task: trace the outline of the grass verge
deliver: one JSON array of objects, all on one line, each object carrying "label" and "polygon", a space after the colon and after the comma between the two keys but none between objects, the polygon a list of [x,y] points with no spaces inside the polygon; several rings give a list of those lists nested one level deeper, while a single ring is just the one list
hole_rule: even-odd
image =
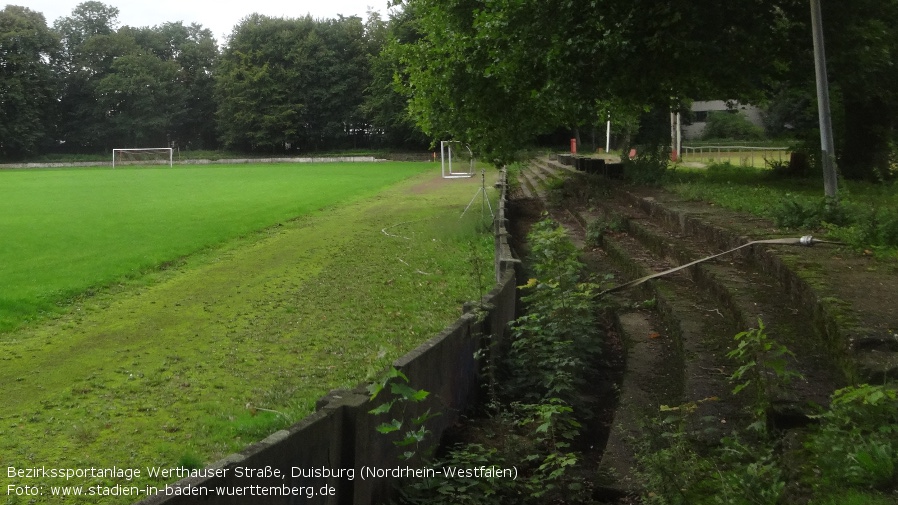
[{"label": "grass verge", "polygon": [[[477,284],[492,286],[492,268],[471,269],[474,262],[492,265],[492,240],[477,211],[458,217],[479,186],[479,180],[447,181],[428,173],[412,178],[374,196],[300,218],[189,257],[171,269],[154,273],[147,282],[105,289],[70,306],[64,315],[40,325],[7,333],[0,340],[5,409],[0,417],[0,451],[7,466],[61,468],[112,467],[145,469],[141,478],[127,484],[139,486],[162,484],[147,477],[145,467],[195,466],[213,461],[306,416],[319,396],[334,388],[352,386],[439,331],[460,314],[460,302],[479,296]],[[84,497],[66,503],[128,503],[134,500],[120,497]],[[115,484],[100,478],[76,483],[83,486]],[[48,487],[60,481],[29,479],[28,484]],[[472,279],[472,270],[484,271],[488,279]],[[4,485],[21,483],[0,478]],[[50,502],[47,495],[33,503]]]},{"label": "grass verge", "polygon": [[776,171],[735,166],[724,163],[699,170],[680,168],[666,177],[665,188],[691,200],[709,202],[727,208],[768,218],[781,228],[812,232],[845,243],[858,252],[884,259],[898,259],[898,195],[893,184],[877,184],[853,181],[840,181],[839,207],[829,206],[824,198],[822,179],[781,177]]}]

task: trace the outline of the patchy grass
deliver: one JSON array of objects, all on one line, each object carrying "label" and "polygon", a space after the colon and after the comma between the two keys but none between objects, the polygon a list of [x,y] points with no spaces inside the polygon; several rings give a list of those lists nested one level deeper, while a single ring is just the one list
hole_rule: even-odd
[{"label": "patchy grass", "polygon": [[50,169],[9,170],[0,172],[0,229],[4,239],[0,251],[0,332],[9,330],[26,321],[55,310],[57,305],[87,290],[117,282],[124,277],[137,277],[198,251],[275,224],[365,196],[428,169],[428,164],[398,163],[344,164],[275,164],[140,168]]},{"label": "patchy grass", "polygon": [[818,233],[847,244],[857,251],[876,255],[881,258],[898,258],[898,195],[893,184],[876,184],[852,181],[840,181],[840,208],[830,208],[825,204],[822,179],[788,178],[779,176],[773,171],[734,166],[729,164],[716,164],[703,171],[679,168],[666,179],[665,188],[692,200],[709,202],[729,209],[750,213],[770,219],[780,227]]},{"label": "patchy grass", "polygon": [[[479,180],[445,181],[427,172],[372,196],[277,225],[189,257],[165,271],[156,271],[138,283],[112,286],[71,305],[65,315],[0,336],[0,383],[4,383],[4,409],[0,416],[0,452],[7,467],[100,467],[195,466],[214,461],[306,416],[320,396],[332,388],[353,386],[437,332],[460,314],[460,302],[480,296],[471,275],[473,261],[486,264],[484,284],[492,286],[492,240],[478,211],[458,217],[479,186]],[[86,486],[115,484],[98,479],[69,483]],[[123,498],[100,501],[95,498],[74,503],[127,503]],[[128,485],[160,485],[144,476]],[[31,485],[62,484],[46,479],[26,482]]]}]

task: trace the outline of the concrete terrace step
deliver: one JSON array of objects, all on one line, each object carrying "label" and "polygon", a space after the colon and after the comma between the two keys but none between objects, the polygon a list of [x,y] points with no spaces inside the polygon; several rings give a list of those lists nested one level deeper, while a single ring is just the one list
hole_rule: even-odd
[{"label": "concrete terrace step", "polygon": [[[633,454],[630,442],[648,413],[657,418],[659,406],[695,402],[696,410],[690,431],[705,433],[711,442],[730,430],[731,424],[747,422],[741,406],[748,400],[732,401],[730,377],[737,365],[725,356],[734,346],[733,335],[756,325],[759,318],[764,321],[767,334],[796,353],[789,366],[805,377],[773,395],[780,414],[808,412],[810,404],[825,404],[832,389],[844,385],[845,379],[823,343],[833,337],[809,322],[815,320],[815,306],[789,295],[789,286],[782,281],[789,276],[756,260],[757,252],[746,247],[742,253],[721,257],[646,283],[641,289],[642,297],[655,299],[657,314],[641,310],[625,311],[619,315],[619,326],[627,342],[627,367],[622,384],[619,404],[602,463],[604,470],[616,476],[611,487],[623,493],[639,486],[632,476]],[[582,232],[597,220],[617,224],[618,232],[605,231],[600,249],[622,274],[621,282],[671,268],[741,245],[748,239],[702,219],[704,213],[713,214],[697,205],[692,209],[669,209],[652,199],[614,189],[607,198],[591,201],[590,207],[577,209],[570,227]],[[558,163],[543,158],[530,164],[530,170],[556,173]],[[571,209],[555,212],[561,222],[571,215]]]}]

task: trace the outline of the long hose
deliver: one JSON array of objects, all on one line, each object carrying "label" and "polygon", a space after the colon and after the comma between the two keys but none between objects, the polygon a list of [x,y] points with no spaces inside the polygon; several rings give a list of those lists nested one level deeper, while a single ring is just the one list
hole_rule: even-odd
[{"label": "long hose", "polygon": [[771,244],[800,245],[810,247],[817,243],[839,244],[837,242],[825,241],[816,239],[809,235],[798,238],[788,238],[757,240],[746,243],[735,248],[670,269],[659,273],[655,273],[614,287],[600,292],[595,296],[600,297],[610,293],[639,285],[649,280],[675,272],[717,257],[731,253],[743,248],[756,244]]}]

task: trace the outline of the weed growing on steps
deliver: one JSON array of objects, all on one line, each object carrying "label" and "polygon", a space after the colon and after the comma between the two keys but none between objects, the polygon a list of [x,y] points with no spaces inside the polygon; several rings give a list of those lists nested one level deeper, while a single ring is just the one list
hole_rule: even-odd
[{"label": "weed growing on steps", "polygon": [[766,434],[772,394],[780,390],[792,380],[801,378],[800,374],[787,368],[788,358],[795,355],[784,346],[771,339],[767,334],[762,320],[758,318],[758,327],[737,334],[734,338],[738,346],[728,353],[728,357],[735,360],[739,366],[730,377],[730,382],[737,383],[732,392],[735,395],[748,388],[753,394],[752,403],[748,406],[754,422],[748,427],[759,434]]},{"label": "weed growing on steps", "polygon": [[643,502],[652,505],[748,505],[771,505],[794,503],[813,505],[860,504],[876,505],[893,502],[898,483],[898,391],[894,385],[857,385],[838,390],[832,395],[830,407],[814,418],[820,423],[784,433],[768,431],[765,414],[770,403],[769,394],[797,375],[784,366],[790,351],[769,339],[762,323],[758,328],[737,334],[737,348],[729,354],[741,364],[731,377],[736,384],[735,393],[751,389],[755,394],[750,408],[755,420],[748,428],[734,430],[716,443],[700,443],[697,434],[689,431],[689,418],[695,413],[698,402],[672,407],[662,407],[664,417],[648,421],[641,431],[643,437],[635,442],[638,471],[644,485]]},{"label": "weed growing on steps", "polygon": [[585,239],[588,246],[595,247],[600,246],[606,233],[611,232],[621,232],[626,230],[627,226],[625,218],[617,214],[613,214],[590,222],[587,226]]},{"label": "weed growing on steps", "polygon": [[806,447],[813,456],[814,465],[811,471],[822,478],[813,480],[819,491],[833,491],[824,487],[837,483],[845,483],[860,487],[869,486],[876,489],[894,488],[898,482],[898,411],[898,391],[892,386],[874,386],[865,384],[837,390],[832,396],[830,409],[817,417],[820,422],[819,429],[806,441]]},{"label": "weed growing on steps", "polygon": [[501,363],[489,363],[501,378],[498,394],[491,398],[490,417],[470,426],[469,443],[452,447],[430,465],[445,472],[447,468],[516,467],[517,479],[463,475],[459,478],[419,479],[410,481],[402,490],[403,502],[417,504],[500,504],[591,503],[592,481],[582,474],[582,458],[574,446],[582,431],[581,421],[590,408],[582,397],[587,375],[598,357],[601,334],[595,317],[596,309],[591,295],[597,286],[581,279],[582,265],[577,259],[578,253],[559,226],[547,219],[536,225],[528,238],[532,246],[531,261],[534,278],[524,286],[526,311],[514,324],[512,347]]},{"label": "weed growing on steps", "polygon": [[532,268],[535,276],[522,288],[527,294],[521,298],[525,305],[525,314],[514,323],[512,347],[509,356],[510,371],[507,386],[509,396],[532,402],[543,402],[557,397],[583,415],[586,407],[580,397],[587,371],[599,356],[601,342],[594,299],[597,284],[582,281],[581,276],[584,266],[577,258],[577,250],[567,237],[564,230],[551,220],[546,219],[534,225],[528,238],[531,248]]}]

